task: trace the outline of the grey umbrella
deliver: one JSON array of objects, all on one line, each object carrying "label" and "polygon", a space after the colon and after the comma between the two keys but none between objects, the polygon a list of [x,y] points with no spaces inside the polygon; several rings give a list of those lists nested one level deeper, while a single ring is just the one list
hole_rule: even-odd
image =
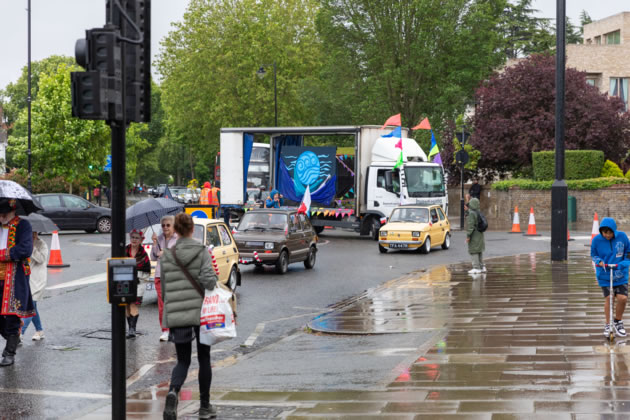
[{"label": "grey umbrella", "polygon": [[126,211],[126,231],[130,232],[134,229],[138,230],[159,223],[162,217],[166,215],[174,215],[183,211],[184,205],[168,198],[148,198],[129,207]]},{"label": "grey umbrella", "polygon": [[30,192],[19,184],[15,182],[7,180],[0,180],[0,198],[4,198],[15,199],[17,202],[17,208],[16,213],[20,215],[26,215],[43,209],[35,202]]},{"label": "grey umbrella", "polygon": [[49,218],[37,213],[33,213],[26,216],[21,216],[22,219],[29,221],[32,227],[32,232],[49,233],[58,230],[57,225]]}]

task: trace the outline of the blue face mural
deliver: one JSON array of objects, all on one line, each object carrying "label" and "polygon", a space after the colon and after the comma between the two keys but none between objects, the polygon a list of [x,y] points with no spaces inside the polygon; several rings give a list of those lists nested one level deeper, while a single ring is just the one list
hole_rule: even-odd
[{"label": "blue face mural", "polygon": [[[308,185],[312,193],[322,186],[326,180],[330,181],[336,174],[336,167],[335,156],[336,148],[332,147],[308,147],[286,146],[282,149],[281,155],[287,171],[293,182],[292,188],[294,193],[301,198],[304,193]],[[289,187],[284,184],[284,188]]]}]

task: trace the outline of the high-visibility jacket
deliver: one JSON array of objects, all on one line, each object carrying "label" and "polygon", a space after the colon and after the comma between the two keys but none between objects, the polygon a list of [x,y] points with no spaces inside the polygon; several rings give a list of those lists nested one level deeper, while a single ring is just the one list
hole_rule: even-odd
[{"label": "high-visibility jacket", "polygon": [[211,189],[209,188],[203,188],[200,193],[200,203],[198,203],[202,205],[206,205],[210,204],[209,199],[209,194],[211,193]]},{"label": "high-visibility jacket", "polygon": [[214,205],[218,206],[219,204],[219,195],[220,189],[216,187],[213,187],[208,194],[208,200],[210,205]]}]

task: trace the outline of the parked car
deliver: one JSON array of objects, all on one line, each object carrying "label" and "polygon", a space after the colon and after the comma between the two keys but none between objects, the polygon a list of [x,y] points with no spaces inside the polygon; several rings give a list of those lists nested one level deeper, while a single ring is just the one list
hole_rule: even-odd
[{"label": "parked car", "polygon": [[184,202],[185,204],[198,203],[200,198],[201,190],[200,188],[188,188],[185,193],[184,198]]},{"label": "parked car", "polygon": [[384,254],[389,250],[419,250],[423,253],[428,254],[433,246],[441,245],[442,249],[449,249],[451,233],[450,226],[448,219],[439,205],[427,206],[405,205],[394,208],[386,224],[381,227],[379,233],[379,251]]},{"label": "parked car", "polygon": [[186,187],[178,186],[169,186],[169,191],[170,191],[172,195],[174,200],[179,202],[181,203],[185,203],[185,196],[187,188]]},{"label": "parked car", "polygon": [[167,184],[159,184],[158,187],[155,188],[153,192],[154,197],[163,197],[167,186]]},{"label": "parked car", "polygon": [[89,233],[96,231],[103,233],[110,233],[111,229],[111,209],[95,205],[76,195],[59,193],[49,193],[45,194],[39,194],[34,196],[43,209],[40,213],[49,218],[58,226],[60,230],[84,230]]},{"label": "parked car", "polygon": [[[193,217],[194,227],[193,234],[193,238],[208,247],[212,249],[212,253],[215,257],[218,266],[219,276],[219,281],[234,290],[241,285],[241,273],[238,265],[240,255],[234,239],[230,231],[222,220],[212,219],[204,219]],[[158,236],[162,233],[160,224],[156,224],[151,227],[144,228],[144,232],[145,238],[142,244],[150,256],[153,245],[152,238],[154,231]],[[153,281],[156,262],[152,261],[151,281]]]},{"label": "parked car", "polygon": [[[302,213],[298,214],[296,209],[282,208],[278,209],[256,209],[246,212],[243,216],[234,234],[243,263],[254,263],[259,269],[264,265],[275,265],[276,271],[280,274],[287,273],[289,263],[302,262],[307,269],[312,269],[315,265],[317,249],[317,236],[308,218]],[[254,251],[259,258],[255,259]]]}]

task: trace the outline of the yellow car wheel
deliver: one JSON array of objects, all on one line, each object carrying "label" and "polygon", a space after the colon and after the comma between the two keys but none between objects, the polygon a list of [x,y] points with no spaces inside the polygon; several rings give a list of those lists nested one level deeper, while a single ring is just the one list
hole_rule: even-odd
[{"label": "yellow car wheel", "polygon": [[379,244],[379,252],[382,253],[387,253],[388,249]]}]

